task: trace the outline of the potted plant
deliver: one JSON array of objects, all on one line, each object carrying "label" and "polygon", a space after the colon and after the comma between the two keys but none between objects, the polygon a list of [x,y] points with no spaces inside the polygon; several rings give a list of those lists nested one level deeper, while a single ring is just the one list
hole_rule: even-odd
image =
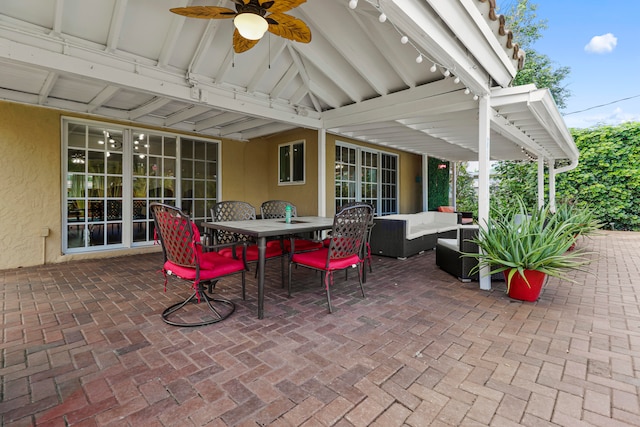
[{"label": "potted plant", "polygon": [[592,211],[579,207],[577,203],[573,201],[565,200],[558,204],[554,215],[561,221],[567,222],[573,229],[574,243],[570,246],[569,250],[574,250],[577,240],[581,236],[588,236],[593,234],[598,230],[602,228],[602,224],[595,216]]},{"label": "potted plant", "polygon": [[463,255],[478,259],[478,264],[473,268],[472,273],[487,265],[490,269],[490,274],[504,272],[509,297],[526,301],[534,301],[538,299],[543,284],[548,275],[571,281],[564,272],[568,269],[584,270],[583,266],[590,262],[585,252],[579,250],[567,252],[569,248],[575,241],[575,225],[559,216],[551,214],[548,207],[531,210],[527,210],[522,199],[517,199],[516,208],[506,212],[501,212],[492,208],[490,217],[484,228],[480,227],[477,237],[471,241],[478,244],[480,252],[475,254],[467,253]]}]

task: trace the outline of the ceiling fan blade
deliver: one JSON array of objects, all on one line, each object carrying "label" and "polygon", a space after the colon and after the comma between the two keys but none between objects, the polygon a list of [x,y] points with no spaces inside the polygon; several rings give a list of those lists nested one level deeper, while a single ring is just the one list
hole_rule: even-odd
[{"label": "ceiling fan blade", "polygon": [[193,6],[189,7],[173,8],[169,10],[176,14],[192,18],[211,19],[224,19],[233,18],[238,14],[234,10],[222,7],[210,6]]},{"label": "ceiling fan blade", "polygon": [[247,51],[256,45],[260,40],[249,40],[241,36],[238,30],[236,28],[233,35],[233,45],[235,53],[242,53]]},{"label": "ceiling fan blade", "polygon": [[272,6],[266,9],[268,12],[275,13],[281,13],[286,12],[306,2],[306,0],[273,0],[274,2]]},{"label": "ceiling fan blade", "polygon": [[266,18],[269,23],[268,31],[274,34],[297,42],[308,43],[311,41],[311,33],[309,28],[306,23],[299,19],[287,14],[281,13],[273,13],[266,16]]}]

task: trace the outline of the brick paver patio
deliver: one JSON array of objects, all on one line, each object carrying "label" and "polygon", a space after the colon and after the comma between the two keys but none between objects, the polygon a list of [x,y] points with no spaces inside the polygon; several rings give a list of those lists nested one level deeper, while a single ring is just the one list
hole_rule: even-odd
[{"label": "brick paver patio", "polygon": [[596,275],[574,273],[577,284],[550,279],[537,303],[519,303],[504,296],[504,284],[494,284],[494,291],[479,291],[477,283],[463,284],[437,268],[433,251],[404,260],[374,258],[374,271],[366,285],[367,299],[361,299],[355,274],[337,275],[333,294],[334,314],[329,315],[319,277],[304,269],[294,270],[295,292],[290,300],[279,286],[278,262],[269,262],[264,320],[257,320],[255,277],[248,273],[248,299],[241,301],[239,279],[223,279],[216,290],[237,303],[236,313],[220,324],[191,329],[167,326],[159,317],[163,308],[187,295],[188,285],[174,280],[164,294],[159,254],[79,262],[1,271],[2,313],[0,421],[6,426],[50,425],[177,426],[437,426],[466,425],[517,426],[640,425],[640,233],[610,232],[579,244],[599,254],[590,268]]}]

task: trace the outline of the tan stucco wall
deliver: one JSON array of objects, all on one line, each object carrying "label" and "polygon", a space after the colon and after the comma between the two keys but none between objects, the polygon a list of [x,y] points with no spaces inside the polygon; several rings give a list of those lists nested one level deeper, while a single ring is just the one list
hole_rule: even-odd
[{"label": "tan stucco wall", "polygon": [[[270,166],[267,174],[268,192],[269,199],[289,201],[295,205],[299,216],[318,214],[318,190],[317,139],[318,138],[316,130],[300,129],[295,130],[264,139],[268,152],[267,158]],[[298,141],[305,141],[305,184],[279,185],[278,167],[279,145],[285,143],[297,142]]]},{"label": "tan stucco wall", "polygon": [[[45,256],[45,240],[46,242],[46,259],[51,260],[58,259],[60,252],[61,195],[60,158],[60,114],[52,110],[24,106],[19,104],[0,102],[0,268],[6,268],[42,264]],[[40,236],[42,227],[50,229],[49,236],[45,238]]]},{"label": "tan stucco wall", "polygon": [[[61,225],[61,120],[63,116],[99,120],[95,117],[72,114],[56,110],[0,101],[0,269],[21,267],[79,259],[114,256],[160,250],[157,246],[151,248],[121,249],[82,254],[63,255]],[[246,142],[221,140],[221,200],[246,200],[259,210],[262,201],[273,199],[289,200],[296,205],[299,215],[316,215],[318,210],[317,190],[318,186],[317,135],[316,130],[299,129],[269,137]],[[302,185],[278,186],[278,144],[299,140],[306,141],[306,182]],[[420,185],[414,181],[421,170],[421,156],[414,155],[384,148],[388,152],[399,154],[400,184],[400,213],[418,212],[421,206]],[[327,134],[327,215],[333,215],[334,187],[335,136]],[[381,148],[342,138],[338,138],[342,141],[369,146],[375,149]],[[48,237],[41,237],[42,228],[48,229]],[[148,127],[130,123],[118,123],[127,126]]]}]

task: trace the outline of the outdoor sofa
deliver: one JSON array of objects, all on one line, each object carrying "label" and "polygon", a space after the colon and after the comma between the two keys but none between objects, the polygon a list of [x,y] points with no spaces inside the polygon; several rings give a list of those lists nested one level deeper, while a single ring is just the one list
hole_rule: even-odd
[{"label": "outdoor sofa", "polygon": [[399,258],[403,259],[421,252],[434,249],[438,238],[456,238],[459,225],[457,213],[449,213],[430,211],[411,214],[400,214],[377,217],[373,220],[375,224],[371,232],[370,243],[372,254]]}]

